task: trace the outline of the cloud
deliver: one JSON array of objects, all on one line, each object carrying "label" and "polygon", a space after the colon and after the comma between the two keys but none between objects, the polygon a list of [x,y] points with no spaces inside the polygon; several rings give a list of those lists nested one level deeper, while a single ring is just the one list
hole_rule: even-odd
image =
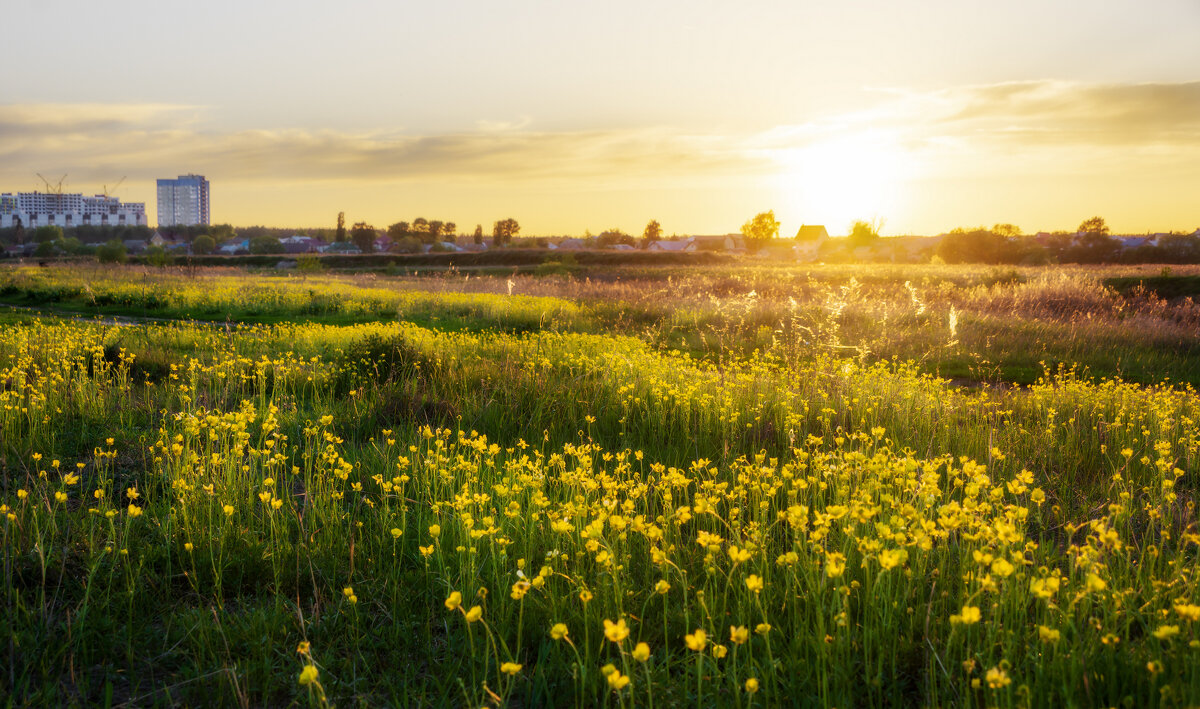
[{"label": "cloud", "polygon": [[940,106],[936,120],[925,128],[936,134],[1030,144],[1051,144],[1113,146],[1187,145],[1200,147],[1200,82],[1119,84],[1084,84],[1054,81],[1028,81],[951,89],[926,95],[917,105]]},{"label": "cloud", "polygon": [[0,163],[23,173],[47,165],[86,170],[95,165],[148,179],[174,168],[223,176],[227,179],[293,181],[472,179],[546,179],[622,175],[631,177],[706,174],[748,174],[762,169],[765,161],[742,150],[735,140],[710,136],[680,135],[662,128],[560,132],[529,131],[524,120],[513,124],[483,123],[478,131],[435,135],[407,135],[383,132],[355,134],[336,131],[258,130],[223,132],[204,130],[195,107],[144,105],[73,106],[0,105]]},{"label": "cloud", "polygon": [[383,183],[460,182],[513,184],[525,181],[569,186],[654,184],[666,187],[696,179],[731,180],[777,173],[798,150],[803,163],[806,147],[824,145],[832,162],[843,149],[852,158],[889,150],[909,175],[921,164],[934,173],[967,175],[983,170],[1050,169],[1081,172],[1090,161],[1180,165],[1200,152],[1200,82],[1125,84],[1086,84],[1047,80],[958,87],[922,92],[875,88],[879,101],[867,110],[825,116],[753,133],[683,133],[664,127],[579,131],[537,131],[527,116],[511,121],[479,121],[475,131],[422,135],[390,131],[355,133],[333,130],[216,130],[208,119],[210,110],[199,106],[152,104],[0,104],[0,178],[8,190],[31,180],[33,172],[69,172],[74,183],[112,180],[121,175],[147,180],[186,170],[229,181],[288,184],[373,181]]}]

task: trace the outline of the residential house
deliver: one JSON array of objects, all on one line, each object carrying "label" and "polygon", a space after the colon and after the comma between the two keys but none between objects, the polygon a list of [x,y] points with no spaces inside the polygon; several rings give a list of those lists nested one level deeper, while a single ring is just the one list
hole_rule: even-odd
[{"label": "residential house", "polygon": [[695,244],[695,251],[726,252],[742,252],[746,251],[745,237],[740,234],[726,234],[724,235],[693,235],[689,237],[690,241]]},{"label": "residential house", "polygon": [[223,244],[217,248],[216,253],[222,255],[230,255],[249,254],[249,238],[244,238],[240,240],[232,240]]},{"label": "residential house", "polygon": [[802,225],[798,231],[795,237],[797,241],[801,241],[822,242],[828,239],[829,235],[824,225]]},{"label": "residential house", "polygon": [[483,251],[488,250],[491,246],[493,241],[492,237],[483,237],[481,244],[476,244],[473,235],[460,235],[455,238],[455,242],[461,251]]},{"label": "residential house", "polygon": [[290,254],[319,253],[325,244],[322,239],[301,235],[294,235],[278,239],[284,248],[284,252]]},{"label": "residential house", "polygon": [[1130,250],[1145,246],[1153,246],[1157,241],[1157,236],[1119,236],[1115,237],[1120,244],[1122,250]]}]

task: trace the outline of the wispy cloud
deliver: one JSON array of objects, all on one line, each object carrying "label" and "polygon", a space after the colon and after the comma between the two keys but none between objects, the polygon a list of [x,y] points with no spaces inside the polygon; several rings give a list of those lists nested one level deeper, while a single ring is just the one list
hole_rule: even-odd
[{"label": "wispy cloud", "polygon": [[936,119],[926,126],[931,132],[969,138],[1036,144],[1047,143],[1102,146],[1169,145],[1200,146],[1200,82],[1121,84],[1084,84],[1053,81],[1029,81],[950,89],[919,97],[917,104],[935,108]]},{"label": "wispy cloud", "polygon": [[1006,162],[1083,163],[1097,155],[1156,155],[1157,160],[1193,159],[1200,148],[1200,83],[1085,84],[1046,80],[959,87],[935,91],[875,90],[881,100],[868,110],[824,116],[755,133],[682,133],[666,127],[579,131],[538,131],[527,115],[508,121],[479,121],[475,131],[422,135],[385,131],[352,133],[330,130],[216,130],[205,107],[155,104],[40,104],[0,105],[0,177],[6,185],[29,180],[33,171],[64,170],[77,179],[112,179],[116,173],[147,180],[178,170],[202,172],[226,181],[303,182],[542,181],[658,180],[664,185],[687,178],[737,178],[778,172],[782,154],[815,145],[845,145],[861,154],[881,145],[927,163],[939,174],[971,172],[966,155]]},{"label": "wispy cloud", "polygon": [[205,130],[190,106],[88,106],[8,105],[0,107],[0,172],[26,171],[37,165],[120,165],[123,172],[151,177],[172,166],[245,180],[414,180],[452,178],[475,179],[534,179],[610,175],[646,176],[752,172],[763,167],[761,160],[741,150],[735,139],[677,134],[664,128],[607,131],[543,132],[529,130],[527,118],[514,123],[483,122],[475,132],[415,136],[381,132],[353,134],[335,131],[259,130],[220,132]]}]

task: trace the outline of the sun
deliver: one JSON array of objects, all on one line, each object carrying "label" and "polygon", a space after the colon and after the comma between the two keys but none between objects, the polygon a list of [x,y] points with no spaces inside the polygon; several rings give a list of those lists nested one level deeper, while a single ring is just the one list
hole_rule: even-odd
[{"label": "sun", "polygon": [[902,191],[913,167],[911,158],[887,135],[867,132],[855,135],[822,140],[802,147],[779,149],[775,157],[781,167],[775,184],[785,208],[780,211],[803,223],[826,225],[832,235],[844,233],[850,223],[856,219],[887,218],[895,215],[902,207]]}]

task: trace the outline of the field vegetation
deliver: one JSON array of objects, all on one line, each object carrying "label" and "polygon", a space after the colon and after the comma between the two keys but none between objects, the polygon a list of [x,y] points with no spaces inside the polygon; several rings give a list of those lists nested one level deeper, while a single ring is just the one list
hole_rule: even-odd
[{"label": "field vegetation", "polygon": [[813,705],[1186,706],[1200,703],[1200,635],[1195,478],[1200,462],[1200,320],[1195,271],[1128,268],[856,267],[584,270],[569,266],[540,274],[290,275],[133,268],[0,269],[0,379],[1,693],[15,704],[733,706]]}]

